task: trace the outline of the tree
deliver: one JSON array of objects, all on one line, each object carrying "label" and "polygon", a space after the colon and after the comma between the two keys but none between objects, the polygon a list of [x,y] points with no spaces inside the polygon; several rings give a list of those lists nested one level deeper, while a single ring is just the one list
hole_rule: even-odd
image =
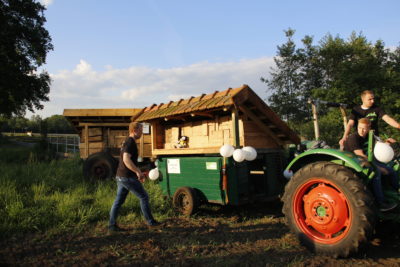
[{"label": "tree", "polygon": [[40,101],[49,101],[48,95],[50,88],[50,75],[45,71],[38,72],[38,68],[45,64],[47,53],[54,48],[51,43],[51,38],[48,32],[44,27],[46,20],[43,14],[45,7],[39,3],[33,0],[0,0],[0,93],[2,97],[0,99],[0,115],[11,116],[12,114],[23,115],[27,109],[34,112],[34,109],[40,109],[44,108]]},{"label": "tree", "polygon": [[52,116],[45,119],[46,123],[47,123],[48,133],[74,133],[74,129],[71,124],[64,116],[60,115],[52,115]]},{"label": "tree", "polygon": [[[331,102],[347,103],[351,106],[360,103],[360,93],[367,89],[375,91],[377,103],[385,108],[387,113],[399,119],[400,107],[400,46],[393,50],[386,49],[383,40],[379,40],[372,44],[364,35],[353,32],[347,40],[327,34],[317,45],[313,45],[313,37],[305,36],[302,40],[303,48],[297,48],[293,40],[294,30],[289,29],[285,33],[288,38],[288,42],[278,47],[277,58],[275,56],[276,68],[271,70],[271,80],[264,79],[268,86],[268,91],[273,92],[268,100],[272,108],[282,116],[287,119],[289,124],[305,138],[312,138],[312,123],[310,123],[311,113],[307,108],[306,100],[310,97]],[[343,132],[343,128],[338,110],[333,110],[320,106],[319,110],[320,132],[323,139],[329,140],[333,145],[336,138],[338,141]],[[386,125],[382,125],[387,133],[398,138],[399,133]]]},{"label": "tree", "polygon": [[268,90],[272,92],[268,99],[271,107],[288,121],[300,121],[309,117],[309,109],[306,104],[311,92],[311,88],[310,83],[316,82],[312,79],[319,76],[312,73],[317,69],[311,65],[313,65],[312,57],[315,53],[315,47],[312,46],[312,38],[307,36],[302,40],[306,47],[303,49],[297,49],[292,37],[294,36],[295,31],[290,28],[284,32],[287,38],[286,43],[278,47],[278,55],[274,59],[276,66],[270,73],[272,78],[268,79],[261,78],[261,80],[267,84]]}]

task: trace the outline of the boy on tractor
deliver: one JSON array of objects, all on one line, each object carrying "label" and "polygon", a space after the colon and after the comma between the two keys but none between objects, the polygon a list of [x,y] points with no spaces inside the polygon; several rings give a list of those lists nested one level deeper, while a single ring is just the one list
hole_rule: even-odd
[{"label": "boy on tractor", "polygon": [[[385,201],[381,181],[382,174],[390,176],[391,183],[395,190],[398,191],[399,187],[396,173],[389,167],[381,163],[374,162],[376,167],[376,176],[372,179],[372,183],[373,191],[379,207],[380,211],[388,211],[395,208],[397,205],[397,203],[392,203]],[[365,144],[368,143],[368,134],[371,128],[371,121],[367,118],[361,118],[358,122],[357,127],[357,131],[353,134],[348,137],[344,144],[344,150],[347,151],[352,152],[363,159],[368,160],[368,158],[364,151]]]}]

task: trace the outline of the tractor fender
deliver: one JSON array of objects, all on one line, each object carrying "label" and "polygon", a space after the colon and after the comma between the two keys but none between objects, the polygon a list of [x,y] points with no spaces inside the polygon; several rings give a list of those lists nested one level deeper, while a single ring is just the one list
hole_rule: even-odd
[{"label": "tractor fender", "polygon": [[313,150],[308,150],[299,155],[294,159],[290,162],[285,171],[291,171],[289,172],[294,173],[302,167],[310,163],[320,161],[330,161],[340,165],[343,165],[350,168],[359,173],[363,172],[368,175],[371,170],[371,166],[369,162],[363,160],[352,153],[335,149],[311,149]]}]

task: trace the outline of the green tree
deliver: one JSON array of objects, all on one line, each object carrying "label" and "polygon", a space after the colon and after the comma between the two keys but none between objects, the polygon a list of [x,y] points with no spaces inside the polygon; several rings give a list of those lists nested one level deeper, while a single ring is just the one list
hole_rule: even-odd
[{"label": "green tree", "polygon": [[292,38],[295,32],[295,31],[290,28],[284,32],[287,38],[286,43],[278,47],[277,57],[274,58],[276,68],[272,69],[271,75],[271,79],[260,78],[261,80],[267,84],[268,89],[271,93],[268,99],[272,109],[281,115],[286,121],[303,119],[309,115],[305,107],[304,102],[307,97],[303,92],[303,79],[301,71],[302,64],[304,60],[303,56],[296,47],[296,46]]},{"label": "green tree", "polygon": [[54,48],[51,43],[51,38],[48,32],[44,27],[46,20],[43,14],[45,7],[38,2],[33,0],[0,0],[0,92],[1,96],[0,101],[0,114],[10,116],[13,114],[23,115],[27,109],[33,112],[35,109],[43,109],[42,101],[48,101],[48,95],[50,88],[50,79],[49,74],[45,71],[39,72],[38,68],[45,64],[47,53]]},{"label": "green tree", "polygon": [[[398,119],[400,110],[400,46],[392,51],[386,48],[382,40],[378,40],[373,45],[365,36],[353,32],[347,40],[338,36],[334,37],[328,33],[317,45],[313,45],[313,38],[306,35],[302,40],[303,47],[297,49],[293,39],[294,31],[289,29],[285,33],[288,38],[287,42],[279,47],[275,58],[276,68],[271,71],[271,80],[264,79],[268,86],[268,91],[272,93],[268,100],[271,107],[283,117],[288,119],[289,124],[304,137],[309,138],[312,132],[313,124],[309,123],[311,116],[309,109],[305,108],[308,97],[333,102],[347,103],[351,106],[360,103],[360,92],[369,89],[375,91],[377,103],[385,108],[386,112]],[[323,106],[318,106],[321,136],[330,141],[331,145],[336,144],[335,139],[339,140],[343,130],[340,113],[336,110],[327,108]],[[389,134],[400,134],[389,127],[383,124]],[[292,105],[291,109],[288,105]]]},{"label": "green tree", "polygon": [[54,115],[52,116],[45,119],[45,120],[47,124],[47,129],[48,133],[74,133],[74,131],[71,125],[67,119],[64,116],[60,115]]}]

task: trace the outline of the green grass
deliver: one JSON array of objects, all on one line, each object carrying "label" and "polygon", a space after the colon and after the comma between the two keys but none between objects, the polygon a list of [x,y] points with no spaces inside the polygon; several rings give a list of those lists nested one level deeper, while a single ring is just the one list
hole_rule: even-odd
[{"label": "green grass", "polygon": [[[106,226],[110,209],[116,193],[116,183],[112,181],[100,181],[96,183],[91,183],[85,180],[82,175],[82,160],[77,157],[63,160],[49,160],[45,157],[34,157],[36,148],[19,148],[1,147],[0,152],[0,208],[0,235],[9,236],[18,233],[24,233],[40,231],[48,231],[56,233],[63,231],[81,231],[90,223],[102,223]],[[148,182],[144,185],[150,196],[152,210],[156,218],[162,219],[172,215],[172,209],[168,201],[163,200],[160,188],[152,182]],[[129,223],[143,220],[140,210],[139,200],[130,194],[120,212],[119,222]]]}]

